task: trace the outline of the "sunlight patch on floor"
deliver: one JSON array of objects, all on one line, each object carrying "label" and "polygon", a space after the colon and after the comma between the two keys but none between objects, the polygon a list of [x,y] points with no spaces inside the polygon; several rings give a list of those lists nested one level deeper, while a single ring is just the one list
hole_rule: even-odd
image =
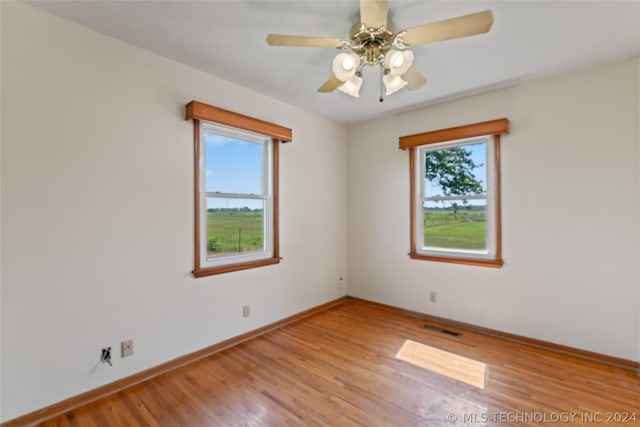
[{"label": "sunlight patch on floor", "polygon": [[396,358],[413,364],[436,373],[461,381],[479,388],[484,389],[485,385],[485,380],[486,364],[481,362],[410,340],[406,340],[402,347],[396,355]]}]

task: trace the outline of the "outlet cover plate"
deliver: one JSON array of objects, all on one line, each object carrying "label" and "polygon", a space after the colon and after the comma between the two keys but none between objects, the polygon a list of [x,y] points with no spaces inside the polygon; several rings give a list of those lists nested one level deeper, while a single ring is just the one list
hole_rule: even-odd
[{"label": "outlet cover plate", "polygon": [[128,357],[133,355],[133,340],[129,340],[121,342],[121,352],[122,358]]}]

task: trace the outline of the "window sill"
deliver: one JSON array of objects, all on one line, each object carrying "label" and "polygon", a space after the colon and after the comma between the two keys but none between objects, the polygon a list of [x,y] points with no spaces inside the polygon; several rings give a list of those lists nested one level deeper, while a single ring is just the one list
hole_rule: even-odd
[{"label": "window sill", "polygon": [[478,266],[483,267],[498,268],[502,267],[504,263],[502,259],[491,260],[479,259],[464,258],[444,257],[424,255],[416,253],[409,253],[409,257],[412,259],[427,261],[431,261],[470,265]]},{"label": "window sill", "polygon": [[217,267],[199,268],[194,269],[192,273],[197,278],[237,271],[261,267],[271,265],[278,264],[281,258],[270,258],[262,260],[226,265]]}]

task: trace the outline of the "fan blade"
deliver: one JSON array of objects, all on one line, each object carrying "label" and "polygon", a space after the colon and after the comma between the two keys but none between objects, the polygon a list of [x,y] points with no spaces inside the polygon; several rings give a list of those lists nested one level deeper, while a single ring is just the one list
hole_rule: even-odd
[{"label": "fan blade", "polygon": [[334,75],[332,75],[318,90],[319,92],[328,93],[333,91],[339,87],[343,82],[340,80]]},{"label": "fan blade", "polygon": [[387,0],[360,0],[360,9],[361,23],[367,27],[376,29],[387,24],[388,6]]},{"label": "fan blade", "polygon": [[309,47],[334,48],[338,48],[342,47],[342,40],[338,38],[315,37],[311,36],[279,35],[281,34],[269,34],[266,39],[267,43],[272,46],[286,46]]},{"label": "fan blade", "polygon": [[469,36],[488,32],[493,24],[493,13],[489,10],[423,25],[408,29],[402,38],[404,43],[411,46]]},{"label": "fan blade", "polygon": [[410,67],[406,73],[402,76],[408,83],[406,87],[409,90],[415,90],[421,87],[428,82],[427,81],[426,78],[422,76],[420,72],[417,71],[414,67]]}]

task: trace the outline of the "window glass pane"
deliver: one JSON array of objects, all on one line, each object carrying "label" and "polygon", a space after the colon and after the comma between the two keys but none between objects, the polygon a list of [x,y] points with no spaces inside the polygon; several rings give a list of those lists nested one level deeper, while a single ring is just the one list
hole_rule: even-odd
[{"label": "window glass pane", "polygon": [[482,194],[486,193],[486,143],[466,145],[459,147],[448,148],[430,151],[426,151],[424,155],[425,167],[425,183],[424,187],[425,197]]},{"label": "window glass pane", "polygon": [[246,199],[209,197],[207,201],[207,253],[209,257],[216,257],[242,253],[259,252],[264,250],[264,232],[265,228],[264,217],[264,199]]},{"label": "window glass pane", "polygon": [[243,194],[262,194],[262,162],[263,144],[241,140],[206,132],[205,137],[205,192],[213,192]]},{"label": "window glass pane", "polygon": [[466,201],[428,201],[423,203],[424,246],[449,249],[474,250],[486,250],[486,200],[470,200]]}]

